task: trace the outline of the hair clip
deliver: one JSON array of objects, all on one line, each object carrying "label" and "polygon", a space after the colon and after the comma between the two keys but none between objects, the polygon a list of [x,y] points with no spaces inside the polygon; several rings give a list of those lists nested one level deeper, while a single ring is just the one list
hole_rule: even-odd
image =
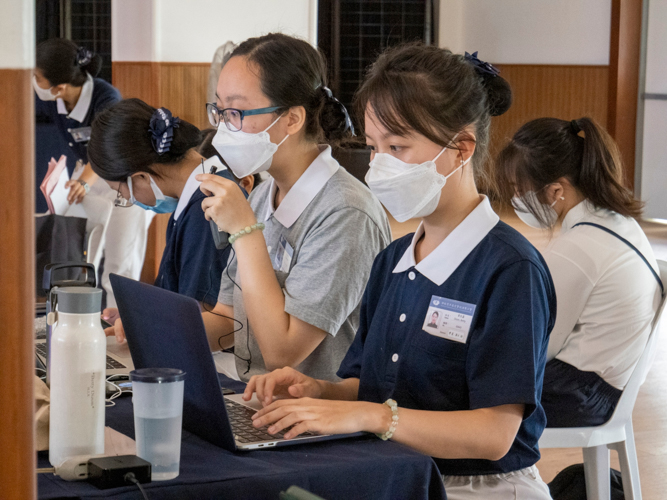
[{"label": "hair clip", "polygon": [[174,133],[173,129],[179,127],[180,119],[177,117],[173,117],[171,112],[165,108],[159,108],[152,115],[149,125],[149,131],[152,136],[152,144],[155,151],[160,155],[169,151],[173,138]]},{"label": "hair clip", "polygon": [[487,62],[481,60],[477,57],[478,51],[475,51],[472,55],[467,52],[466,51],[464,56],[465,60],[472,64],[475,69],[480,76],[491,75],[489,76],[494,77],[499,76],[500,70],[491,64]]},{"label": "hair clip", "polygon": [[320,84],[315,90],[321,89],[324,93],[326,98],[336,103],[341,109],[345,117],[345,131],[350,130],[351,134],[356,137],[356,135],[352,121],[346,108],[338,99],[334,97],[332,91],[326,86]]},{"label": "hair clip", "polygon": [[571,130],[574,134],[578,136],[582,129],[580,127],[576,119],[571,121],[570,122],[570,126]]},{"label": "hair clip", "polygon": [[83,47],[78,47],[76,57],[76,62],[79,67],[85,66],[91,62],[93,56],[93,52]]}]

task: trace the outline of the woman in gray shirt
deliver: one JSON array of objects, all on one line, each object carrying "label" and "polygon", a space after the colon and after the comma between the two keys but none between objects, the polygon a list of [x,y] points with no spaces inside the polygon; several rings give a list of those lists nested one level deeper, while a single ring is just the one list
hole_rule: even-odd
[{"label": "woman in gray shirt", "polygon": [[337,380],[336,372],[358,328],[360,302],[375,256],[391,242],[390,230],[384,210],[367,188],[344,170],[331,155],[331,144],[352,135],[352,126],[346,111],[326,86],[326,64],[318,51],[306,42],[281,34],[270,34],[242,42],[221,71],[216,94],[217,102],[207,105],[210,121],[219,129],[212,142],[235,175],[242,176],[268,171],[272,178],[255,190],[246,202],[237,186],[218,176],[200,174],[201,190],[209,196],[201,205],[207,217],[232,236],[233,250],[227,271],[223,274],[217,306],[204,317],[211,347],[218,350],[234,346],[238,373],[243,380],[288,365],[319,379]]}]

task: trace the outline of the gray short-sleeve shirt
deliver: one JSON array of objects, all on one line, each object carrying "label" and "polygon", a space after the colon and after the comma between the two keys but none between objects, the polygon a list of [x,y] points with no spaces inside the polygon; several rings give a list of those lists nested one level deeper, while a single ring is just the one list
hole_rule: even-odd
[{"label": "gray short-sleeve shirt", "polygon": [[[312,377],[328,380],[338,380],[335,374],[354,337],[358,326],[360,302],[376,255],[391,242],[391,234],[386,215],[379,202],[365,186],[346,171],[331,156],[331,147],[321,147],[322,152],[290,190],[274,212],[273,205],[275,187],[272,180],[265,182],[252,192],[249,200],[258,220],[265,223],[264,236],[275,273],[285,295],[285,312],[325,331],[329,334],[297,369]],[[242,380],[267,372],[262,356],[246,314],[241,291],[235,284],[243,287],[233,255],[222,278],[218,302],[233,306],[239,332],[234,333],[237,370]]]}]

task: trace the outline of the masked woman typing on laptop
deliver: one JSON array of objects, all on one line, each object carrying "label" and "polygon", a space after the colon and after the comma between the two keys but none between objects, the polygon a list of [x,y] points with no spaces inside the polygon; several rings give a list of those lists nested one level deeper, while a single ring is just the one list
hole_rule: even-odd
[{"label": "masked woman typing on laptop", "polygon": [[365,113],[365,138],[372,152],[367,183],[396,220],[422,219],[416,232],[394,242],[376,258],[363,299],[359,331],[337,374],[345,380],[335,383],[314,379],[289,368],[251,379],[244,396],[248,400],[254,391],[266,407],[254,417],[257,428],[268,424],[270,434],[289,428],[287,439],[306,431],[326,433],[372,432],[433,456],[443,476],[448,498],[548,499],[549,493],[534,464],[539,460],[538,441],[546,422],[540,399],[548,336],[555,319],[556,298],[548,270],[538,251],[517,232],[498,220],[487,198],[478,193],[475,177],[483,167],[489,139],[490,116],[502,114],[511,104],[511,90],[494,67],[470,55],[462,56],[433,46],[407,45],[387,50],[372,66],[356,97],[359,114]]},{"label": "masked woman typing on laptop", "polygon": [[218,303],[212,314],[205,314],[205,322],[212,350],[234,346],[238,373],[242,380],[288,365],[325,380],[336,380],[336,371],[358,328],[361,297],[375,257],[390,241],[389,223],[379,202],[362,183],[345,171],[331,155],[330,143],[352,136],[352,127],[347,112],[326,87],[326,65],[320,53],[305,41],[280,34],[271,34],[241,42],[221,71],[217,88],[217,102],[208,104],[209,118],[218,131],[212,142],[234,174],[240,177],[268,170],[272,178],[255,189],[247,202],[231,182],[209,175],[198,176],[203,192],[213,195],[201,202],[207,218],[214,220],[220,229],[230,234],[233,250],[228,269],[223,273]]},{"label": "masked woman typing on laptop", "polygon": [[[88,153],[93,170],[117,193],[116,206],[125,209],[133,205],[157,213],[171,213],[166,234],[166,244],[155,285],[174,292],[191,297],[211,308],[216,304],[221,275],[227,264],[229,249],[217,250],[209,224],[200,208],[204,196],[195,177],[198,173],[209,172],[215,167],[225,179],[234,179],[216,155],[206,159],[197,152],[203,136],[197,127],[175,116],[166,108],[156,109],[138,99],[126,99],[101,113],[93,123]],[[123,339],[122,323],[118,320],[118,338]],[[106,309],[104,315],[115,316],[118,311]],[[235,187],[243,197],[245,193],[234,183]],[[126,228],[138,232],[144,228]],[[109,328],[107,333],[112,334],[114,329]]]},{"label": "masked woman typing on laptop", "polygon": [[500,154],[497,163],[497,177],[505,201],[513,203],[518,216],[531,227],[553,230],[560,221],[562,229],[543,254],[553,276],[558,302],[557,319],[549,341],[542,400],[548,427],[573,427],[601,425],[611,418],[624,388],[645,348],[662,293],[658,267],[649,242],[637,220],[642,214],[642,205],[624,185],[620,153],[612,138],[589,118],[568,121],[554,118],[540,118],[521,127]]}]

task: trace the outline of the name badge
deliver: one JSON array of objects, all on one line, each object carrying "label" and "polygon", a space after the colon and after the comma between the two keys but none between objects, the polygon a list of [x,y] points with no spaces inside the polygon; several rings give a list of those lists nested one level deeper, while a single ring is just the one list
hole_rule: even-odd
[{"label": "name badge", "polygon": [[476,305],[436,296],[432,296],[424,323],[423,330],[432,335],[465,344],[469,333]]},{"label": "name badge", "polygon": [[91,131],[91,127],[81,127],[79,128],[71,129],[70,133],[76,143],[87,142],[90,140]]},{"label": "name badge", "polygon": [[282,272],[288,273],[290,269],[292,257],[294,252],[293,249],[287,240],[281,234],[279,241],[278,247],[274,259],[274,269],[278,270]]}]

